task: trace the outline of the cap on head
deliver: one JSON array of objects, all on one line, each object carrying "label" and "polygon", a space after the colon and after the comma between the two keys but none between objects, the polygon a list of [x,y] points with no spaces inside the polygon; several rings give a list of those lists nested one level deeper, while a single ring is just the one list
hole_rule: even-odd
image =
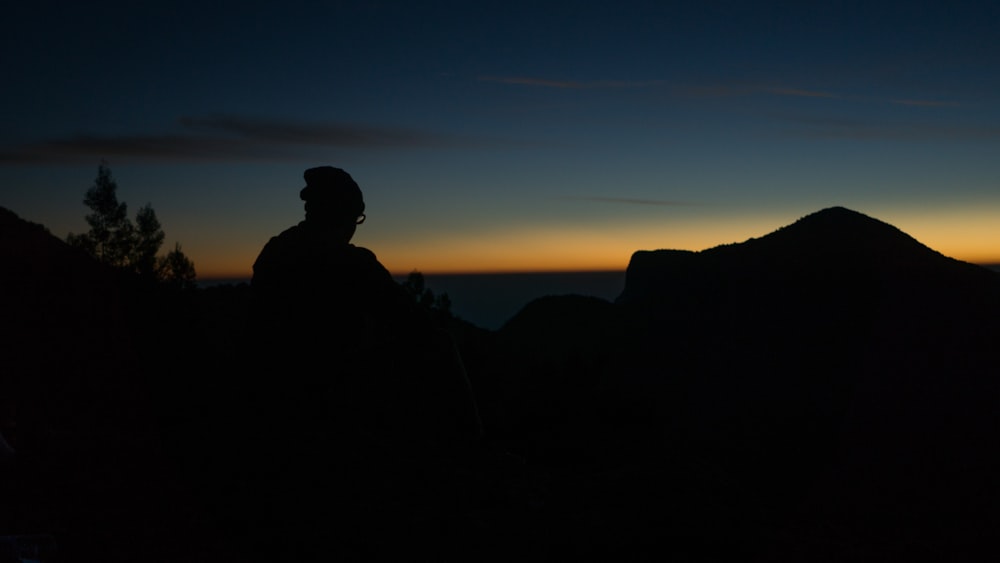
[{"label": "cap on head", "polygon": [[354,219],[363,214],[365,206],[360,188],[350,175],[344,170],[330,166],[324,166],[309,169],[304,172],[306,185],[300,192],[300,198],[306,202],[306,211],[322,211],[324,215],[341,215],[345,218]]}]

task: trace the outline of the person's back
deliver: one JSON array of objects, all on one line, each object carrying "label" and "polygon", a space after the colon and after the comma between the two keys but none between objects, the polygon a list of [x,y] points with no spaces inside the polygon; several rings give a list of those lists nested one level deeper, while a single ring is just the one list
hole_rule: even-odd
[{"label": "person's back", "polygon": [[[481,435],[481,423],[462,363],[447,332],[434,327],[429,316],[379,262],[371,251],[350,244],[358,224],[363,223],[365,207],[359,187],[345,171],[330,167],[307,169],[300,197],[305,201],[306,219],[269,240],[253,265],[252,347],[249,368],[262,375],[257,404],[266,423],[264,440],[275,456],[260,463],[273,514],[293,529],[332,525],[328,520],[295,517],[307,508],[368,511],[423,492],[406,484],[413,476],[472,447]],[[365,517],[356,515],[352,536],[363,542]]]},{"label": "person's back", "polygon": [[[480,431],[478,417],[460,361],[446,333],[432,326],[430,318],[392,277],[371,251],[349,244],[357,226],[363,222],[365,207],[359,187],[345,171],[330,166],[306,170],[307,185],[299,194],[306,203],[306,220],[272,238],[264,247],[254,265],[252,284],[255,304],[254,329],[257,354],[272,374],[280,378],[290,395],[277,393],[295,413],[314,413],[326,422],[324,432],[333,431],[344,439],[395,441],[421,449],[476,439]],[[307,410],[297,407],[309,402]]]},{"label": "person's back", "polygon": [[297,350],[296,354],[288,359],[301,368],[320,361],[325,369],[343,371],[341,366],[352,365],[369,355],[377,341],[376,326],[383,330],[413,322],[416,315],[406,296],[370,251],[350,244],[331,241],[305,220],[271,239],[261,252],[255,264],[252,284],[255,306],[255,328],[274,343],[269,349]]}]

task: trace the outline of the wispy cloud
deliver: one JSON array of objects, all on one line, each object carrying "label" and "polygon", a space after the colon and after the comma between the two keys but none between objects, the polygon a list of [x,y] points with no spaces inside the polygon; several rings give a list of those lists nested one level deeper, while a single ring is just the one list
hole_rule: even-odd
[{"label": "wispy cloud", "polygon": [[293,158],[302,151],[312,148],[369,149],[398,148],[454,148],[505,145],[503,141],[476,139],[412,129],[345,123],[324,123],[256,118],[241,116],[180,117],[181,133],[133,135],[99,135],[85,134],[0,148],[0,164],[51,163],[82,161],[95,158],[123,157],[154,160],[179,161],[277,160]]},{"label": "wispy cloud", "polygon": [[[818,89],[795,87],[764,82],[742,81],[737,80],[712,83],[678,84],[666,80],[624,81],[603,80],[593,81],[578,81],[519,76],[480,76],[477,80],[503,84],[558,89],[589,89],[638,88],[669,85],[675,95],[691,98],[725,98],[761,95],[836,100],[844,100],[867,103],[886,103],[886,98],[876,98],[850,95]],[[901,98],[888,100],[889,103],[914,107],[961,107],[958,102],[920,99]]]},{"label": "wispy cloud", "polygon": [[457,146],[462,143],[455,137],[409,129],[345,123],[318,123],[251,118],[240,116],[214,116],[210,117],[184,117],[179,119],[179,123],[188,129],[209,134],[220,134],[252,141],[279,144],[329,146],[359,148],[382,147],[426,147]]},{"label": "wispy cloud", "polygon": [[626,81],[610,80],[588,81],[584,82],[527,77],[480,76],[478,80],[485,82],[491,82],[505,84],[541,87],[561,89],[614,89],[639,88],[654,85],[663,84],[665,81]]},{"label": "wispy cloud", "polygon": [[673,88],[673,91],[676,95],[688,98],[726,98],[740,96],[745,96],[755,92],[755,88],[744,85],[722,84],[688,84],[686,85],[678,85]]},{"label": "wispy cloud", "polygon": [[697,203],[669,200],[644,199],[638,198],[610,197],[592,196],[570,196],[563,199],[618,204],[665,206],[687,206],[698,205]]},{"label": "wispy cloud", "polygon": [[808,90],[804,89],[771,87],[762,89],[762,91],[775,95],[788,96],[818,98],[841,98],[840,95],[822,91]]},{"label": "wispy cloud", "polygon": [[913,122],[881,122],[839,118],[794,118],[790,120],[796,125],[795,134],[811,138],[828,139],[913,141],[1000,141],[1000,125],[975,125],[955,123],[951,124]]},{"label": "wispy cloud", "polygon": [[887,102],[898,105],[917,107],[960,107],[964,104],[953,101],[911,98],[899,98],[889,99],[882,97],[860,96],[813,89],[748,83],[735,81],[731,83],[701,84],[675,86],[674,90],[677,94],[688,97],[701,98],[720,98],[739,97],[763,94],[777,96],[841,100],[845,100],[854,102],[883,104]]},{"label": "wispy cloud", "polygon": [[900,105],[920,107],[959,107],[962,105],[957,102],[930,100],[904,99],[894,99],[889,101],[894,104]]},{"label": "wispy cloud", "polygon": [[839,94],[827,91],[745,82],[736,81],[729,83],[725,82],[712,84],[691,84],[675,86],[674,91],[680,96],[699,98],[720,98],[739,97],[755,95],[764,95],[813,98],[840,99],[844,97]]},{"label": "wispy cloud", "polygon": [[173,135],[109,136],[80,135],[61,139],[49,140],[7,148],[0,152],[0,164],[51,163],[61,163],[90,160],[96,157],[121,157],[163,160],[210,160],[214,159],[235,160],[261,157],[265,155],[264,149],[259,144],[239,139],[229,139]]},{"label": "wispy cloud", "polygon": [[[741,96],[764,93],[774,95],[819,98],[841,98],[839,95],[829,92],[799,88],[794,88],[753,84],[734,84],[725,84],[674,85],[674,90],[684,95],[698,97],[726,97]],[[669,84],[667,80],[625,81],[606,80],[590,81],[576,81],[517,76],[480,76],[479,80],[485,82],[559,89],[591,89],[638,88]]]}]

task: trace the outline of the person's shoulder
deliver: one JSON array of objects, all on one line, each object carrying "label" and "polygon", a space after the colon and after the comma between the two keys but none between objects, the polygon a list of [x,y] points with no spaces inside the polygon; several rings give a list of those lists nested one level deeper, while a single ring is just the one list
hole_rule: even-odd
[{"label": "person's shoulder", "polygon": [[302,244],[308,238],[308,233],[301,222],[288,228],[276,235],[271,237],[265,245],[265,248],[269,247],[276,248],[291,246]]},{"label": "person's shoulder", "polygon": [[305,230],[302,222],[301,222],[284,230],[277,235],[271,237],[270,241],[284,241],[297,239],[303,237],[305,234]]},{"label": "person's shoulder", "polygon": [[389,275],[388,271],[381,263],[374,252],[364,247],[356,246],[352,244],[347,244],[344,250],[350,258],[350,262],[356,266],[368,271],[376,271],[380,274]]},{"label": "person's shoulder", "polygon": [[271,263],[280,260],[282,256],[286,255],[290,249],[300,245],[302,234],[301,223],[286,229],[277,235],[271,237],[261,250],[254,265]]},{"label": "person's shoulder", "polygon": [[352,244],[348,244],[346,248],[351,255],[357,259],[378,262],[377,257],[373,251],[364,247],[356,246]]}]

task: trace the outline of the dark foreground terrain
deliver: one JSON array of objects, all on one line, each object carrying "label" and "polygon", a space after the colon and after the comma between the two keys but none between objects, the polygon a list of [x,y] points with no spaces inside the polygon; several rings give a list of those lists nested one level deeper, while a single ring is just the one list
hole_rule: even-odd
[{"label": "dark foreground terrain", "polygon": [[699,252],[638,251],[630,262],[625,289],[615,302],[573,295],[550,296],[529,303],[500,329],[492,332],[441,314],[463,356],[485,427],[482,445],[447,455],[401,449],[349,447],[323,440],[322,421],[304,414],[308,397],[295,404],[275,399],[294,386],[295,375],[261,370],[248,332],[249,287],[238,284],[183,292],[123,277],[63,244],[41,227],[0,209],[0,343],[0,431],[8,444],[0,452],[0,535],[51,533],[65,561],[272,561],[316,554],[316,560],[338,560],[996,561],[1000,511],[1000,373],[994,351],[1000,339],[1000,275],[941,255],[891,226],[844,208],[819,211],[763,237]]}]

